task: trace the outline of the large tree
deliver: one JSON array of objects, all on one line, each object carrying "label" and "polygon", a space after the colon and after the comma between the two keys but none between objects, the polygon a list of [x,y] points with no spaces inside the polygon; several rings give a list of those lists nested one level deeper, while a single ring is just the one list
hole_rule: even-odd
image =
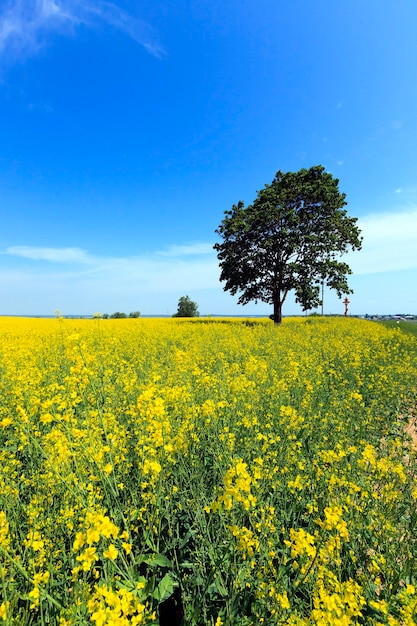
[{"label": "large tree", "polygon": [[348,265],[339,258],[350,249],[359,251],[362,241],[356,218],[347,216],[345,195],[338,190],[338,181],[320,165],[294,172],[278,171],[273,181],[258,192],[255,201],[246,207],[241,200],[228,211],[216,232],[223,241],[214,245],[220,263],[221,273],[220,280],[225,282],[224,290],[239,295],[238,304],[261,301],[273,305],[273,321],[278,324],[282,322],[282,307],[289,292],[293,291],[297,302],[306,310],[319,306],[321,302],[321,288],[323,284],[336,291],[339,297],[352,292],[348,285],[347,276],[352,273]]}]

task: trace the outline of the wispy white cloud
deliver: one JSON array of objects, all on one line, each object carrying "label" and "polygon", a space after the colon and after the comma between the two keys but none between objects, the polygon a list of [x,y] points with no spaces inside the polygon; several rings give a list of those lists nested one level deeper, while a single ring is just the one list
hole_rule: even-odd
[{"label": "wispy white cloud", "polygon": [[406,210],[369,215],[359,219],[358,224],[362,231],[363,237],[363,246],[361,251],[353,253],[347,256],[347,261],[356,274],[373,274],[377,273],[417,269],[417,206]]},{"label": "wispy white cloud", "polygon": [[61,248],[37,247],[33,246],[12,246],[5,249],[4,254],[35,260],[47,261],[61,263],[77,263],[100,266],[104,263],[107,267],[109,263],[117,265],[128,263],[136,263],[140,258],[142,263],[144,259],[152,258],[154,262],[166,263],[165,257],[169,257],[171,263],[173,258],[181,262],[182,257],[196,257],[208,255],[213,255],[213,243],[196,243],[185,245],[172,245],[165,249],[155,251],[143,257],[128,257],[124,258],[95,256],[82,249],[77,247]]},{"label": "wispy white cloud", "polygon": [[[162,250],[126,257],[103,256],[95,255],[76,247],[60,248],[21,246],[9,246],[3,253],[10,257],[18,257],[35,262],[32,269],[35,271],[36,262],[48,262],[51,268],[43,268],[46,273],[53,271],[60,275],[59,265],[67,265],[61,272],[67,276],[78,277],[84,280],[93,280],[103,284],[115,281],[120,284],[133,282],[152,291],[163,288],[169,291],[176,290],[182,285],[191,287],[212,287],[218,283],[219,271],[217,258],[211,242],[199,242],[194,244],[180,245],[173,245]],[[347,254],[345,258],[355,274],[362,275],[417,269],[417,207],[399,212],[374,214],[359,218],[358,223],[363,235],[363,250]]]},{"label": "wispy white cloud", "polygon": [[[199,302],[207,302],[207,311],[215,311],[210,292],[220,293],[220,298],[229,304],[233,301],[229,295],[223,295],[219,280],[218,262],[211,244],[197,244],[174,246],[167,249],[130,257],[115,257],[95,255],[79,248],[49,248],[25,246],[11,246],[1,253],[8,258],[0,267],[0,284],[9,312],[47,313],[56,309],[83,313],[98,310],[103,311],[139,309],[144,313],[165,313],[169,306],[173,314],[179,296],[186,294],[199,294]],[[23,265],[18,259],[27,261]]]},{"label": "wispy white cloud", "polygon": [[84,12],[86,24],[96,18],[98,20],[108,24],[114,28],[130,37],[140,44],[151,54],[157,57],[161,56],[164,51],[162,47],[158,42],[154,32],[150,25],[144,21],[134,17],[122,10],[115,3],[100,1],[102,2],[97,1],[89,3],[81,3],[80,6]]},{"label": "wispy white cloud", "polygon": [[91,263],[92,260],[84,250],[75,247],[69,248],[52,248],[23,246],[13,246],[7,248],[5,252],[8,255],[21,257],[33,260],[42,260],[61,263]]},{"label": "wispy white cloud", "polygon": [[55,110],[49,105],[43,102],[31,102],[33,103],[29,103],[27,107],[28,111],[40,112],[46,114],[56,114]]},{"label": "wispy white cloud", "polygon": [[[50,247],[12,246],[2,252],[10,257],[18,257],[33,261],[45,261],[56,266],[60,264],[68,264],[76,274],[93,274],[104,277],[117,276],[119,281],[137,279],[149,285],[160,285],[162,280],[166,287],[175,286],[187,276],[201,285],[201,272],[211,286],[214,280],[208,276],[213,269],[218,281],[218,264],[212,242],[198,242],[184,245],[173,245],[164,249],[128,257],[98,256],[77,247],[57,248]],[[363,236],[363,250],[347,254],[345,258],[356,274],[371,274],[384,272],[417,269],[417,207],[396,212],[373,214],[359,218],[358,224]]]},{"label": "wispy white cloud", "polygon": [[[176,290],[182,285],[190,288],[218,285],[218,265],[212,244],[199,243],[185,246],[172,246],[164,250],[128,257],[112,257],[93,255],[77,247],[63,248],[52,248],[25,246],[10,246],[2,253],[12,257],[18,257],[36,262],[45,261],[51,265],[43,270],[48,275],[60,275],[65,279],[77,277],[81,280],[90,280],[103,285],[115,283],[122,284],[129,284],[133,282],[151,291],[163,289],[170,291]],[[40,270],[36,263],[30,269],[38,274]],[[65,270],[59,270],[58,265],[66,264]]]},{"label": "wispy white cloud", "polygon": [[174,245],[170,247],[166,250],[159,252],[160,255],[165,256],[190,256],[212,254],[213,252],[213,243],[195,243],[197,244],[178,246],[179,245]]},{"label": "wispy white cloud", "polygon": [[[1,312],[35,314],[49,314],[58,308],[68,313],[111,312],[115,310],[140,310],[145,314],[174,313],[178,297],[188,294],[199,304],[201,313],[270,314],[268,305],[237,307],[235,298],[224,292],[220,282],[218,261],[211,242],[200,242],[194,244],[174,245],[162,250],[124,257],[96,255],[77,247],[58,248],[52,247],[12,246],[3,251],[0,269],[0,288],[3,295]],[[403,287],[410,282],[409,275],[417,270],[417,207],[406,210],[369,215],[358,220],[364,236],[363,250],[347,255],[346,259],[354,273],[350,280],[356,294],[351,298],[357,308],[355,313],[364,313],[369,309],[375,310],[379,301],[389,297],[389,301],[382,308],[387,312],[398,308],[413,312],[417,304],[416,297]],[[326,296],[326,310],[331,311],[344,311],[334,292]],[[287,304],[286,314],[301,312],[298,306]],[[382,280],[384,290],[379,289]]]},{"label": "wispy white cloud", "polygon": [[113,3],[100,0],[7,0],[0,11],[0,57],[14,59],[28,56],[35,53],[49,42],[50,36],[55,34],[68,35],[75,33],[77,27],[81,25],[93,28],[107,25],[133,39],[142,46],[151,54],[158,57],[164,53],[151,26],[144,21],[124,11]]}]

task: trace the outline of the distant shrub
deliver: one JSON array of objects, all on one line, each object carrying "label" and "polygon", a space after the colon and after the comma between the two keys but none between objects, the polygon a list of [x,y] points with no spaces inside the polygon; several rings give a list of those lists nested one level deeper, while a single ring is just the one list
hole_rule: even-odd
[{"label": "distant shrub", "polygon": [[196,303],[190,299],[189,295],[183,296],[179,299],[177,311],[172,317],[198,317],[199,315],[198,307]]}]

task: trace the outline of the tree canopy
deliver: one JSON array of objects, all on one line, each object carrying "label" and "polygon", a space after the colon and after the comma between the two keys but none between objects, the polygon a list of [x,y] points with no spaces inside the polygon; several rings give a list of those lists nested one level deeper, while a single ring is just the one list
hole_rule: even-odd
[{"label": "tree canopy", "polygon": [[199,313],[197,304],[191,300],[188,295],[180,297],[178,304],[177,312],[172,317],[198,317]]},{"label": "tree canopy", "polygon": [[234,295],[239,294],[238,304],[261,301],[273,305],[273,319],[275,323],[282,323],[282,307],[289,292],[294,291],[296,300],[305,311],[321,305],[321,287],[323,283],[336,291],[339,297],[352,292],[348,285],[347,278],[352,272],[349,266],[338,258],[350,250],[360,250],[362,241],[356,218],[347,216],[345,196],[338,188],[339,181],[320,165],[295,172],[278,172],[270,185],[266,184],[253,202],[245,208],[242,200],[225,213],[225,217],[216,231],[223,241],[214,245],[220,264],[221,271],[220,280],[225,282],[224,289]]}]

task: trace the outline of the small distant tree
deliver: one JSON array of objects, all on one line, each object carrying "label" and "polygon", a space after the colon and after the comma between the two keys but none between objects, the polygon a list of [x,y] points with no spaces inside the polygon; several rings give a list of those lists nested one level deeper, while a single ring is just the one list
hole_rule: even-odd
[{"label": "small distant tree", "polygon": [[197,304],[190,299],[188,295],[180,297],[178,304],[177,312],[172,317],[198,317],[199,313]]},{"label": "small distant tree", "polygon": [[109,319],[109,314],[107,313],[105,313],[102,315],[102,319]]},{"label": "small distant tree", "polygon": [[129,317],[130,318],[139,318],[140,316],[140,311],[132,311],[134,312],[130,312]]},{"label": "small distant tree", "polygon": [[120,319],[125,318],[127,317],[126,313],[120,312],[115,312],[109,317],[112,319]]}]

